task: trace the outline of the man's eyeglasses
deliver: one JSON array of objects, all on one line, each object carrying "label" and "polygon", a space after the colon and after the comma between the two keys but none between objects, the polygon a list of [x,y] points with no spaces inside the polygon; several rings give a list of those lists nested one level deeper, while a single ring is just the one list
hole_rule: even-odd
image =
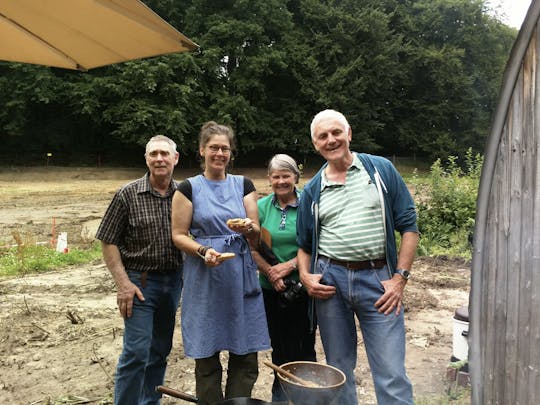
[{"label": "man's eyeglasses", "polygon": [[208,148],[209,148],[211,152],[216,153],[220,151],[221,150],[223,154],[230,154],[231,152],[231,148],[226,146],[209,145]]}]

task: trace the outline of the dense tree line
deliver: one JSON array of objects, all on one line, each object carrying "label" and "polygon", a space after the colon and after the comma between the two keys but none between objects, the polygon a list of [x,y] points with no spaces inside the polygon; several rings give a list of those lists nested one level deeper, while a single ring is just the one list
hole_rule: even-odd
[{"label": "dense tree line", "polygon": [[356,149],[388,155],[413,155],[434,158],[463,154],[470,146],[475,153],[483,150],[507,58],[517,32],[487,13],[483,0],[144,0],[153,10],[201,46],[198,52],[176,54],[108,66],[84,73],[24,64],[0,63],[0,137],[2,162],[36,164],[50,151],[58,163],[140,163],[140,149],[151,134],[163,133],[176,140],[184,156],[195,156],[197,132],[203,122],[212,119],[231,124],[239,135],[239,156],[260,158],[271,153],[286,151],[299,159],[312,154],[308,126],[313,114],[324,108],[340,109],[349,118],[353,129],[353,145]]}]

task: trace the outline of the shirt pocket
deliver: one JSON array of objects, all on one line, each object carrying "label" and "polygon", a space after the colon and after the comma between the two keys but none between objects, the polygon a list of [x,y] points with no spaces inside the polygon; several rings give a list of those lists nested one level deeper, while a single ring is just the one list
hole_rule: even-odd
[{"label": "shirt pocket", "polygon": [[129,223],[129,228],[127,237],[135,244],[142,246],[147,246],[155,243],[158,237],[160,228],[163,225],[155,218],[148,216],[141,215],[130,218]]}]

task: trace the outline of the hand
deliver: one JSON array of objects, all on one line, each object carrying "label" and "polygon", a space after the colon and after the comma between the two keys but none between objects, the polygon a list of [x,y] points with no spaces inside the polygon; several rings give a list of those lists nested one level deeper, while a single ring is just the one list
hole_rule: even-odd
[{"label": "hand", "polygon": [[374,304],[378,311],[379,312],[388,315],[395,309],[396,315],[399,315],[402,305],[402,300],[403,294],[407,280],[405,280],[400,274],[395,274],[392,279],[386,280],[381,282],[385,291],[383,295]]},{"label": "hand", "polygon": [[205,265],[209,267],[213,267],[217,266],[223,262],[220,258],[221,253],[212,248],[211,248],[206,251],[204,258]]},{"label": "hand", "polygon": [[290,274],[291,270],[289,265],[286,261],[285,263],[279,263],[275,265],[270,267],[266,270],[265,274],[268,279],[272,284],[278,280],[279,279],[281,279]]},{"label": "hand", "polygon": [[272,281],[272,285],[275,291],[280,292],[282,292],[286,290],[286,286],[282,278],[279,278],[273,282]]},{"label": "hand", "polygon": [[336,287],[332,286],[325,285],[320,283],[322,276],[321,274],[313,274],[309,273],[307,274],[303,273],[299,275],[303,285],[307,291],[309,296],[320,299],[327,299],[333,296],[336,292]]},{"label": "hand", "polygon": [[123,318],[126,319],[132,316],[133,304],[135,294],[140,301],[144,301],[145,299],[141,291],[135,284],[130,281],[128,282],[118,287],[117,296],[117,304],[120,312]]},{"label": "hand", "polygon": [[232,224],[228,225],[229,228],[234,231],[242,234],[245,235],[252,232],[254,228],[253,222],[249,217],[243,219],[243,223],[238,225],[236,224]]}]

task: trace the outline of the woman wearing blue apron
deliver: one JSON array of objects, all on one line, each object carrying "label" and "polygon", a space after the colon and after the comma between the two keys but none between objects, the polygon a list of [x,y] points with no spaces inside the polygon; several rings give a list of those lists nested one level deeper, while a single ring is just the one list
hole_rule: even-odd
[{"label": "woman wearing blue apron", "polygon": [[[186,355],[195,359],[196,394],[200,404],[212,404],[225,399],[250,396],[258,375],[257,352],[270,348],[263,298],[257,275],[257,269],[250,251],[248,240],[257,240],[260,231],[257,208],[257,195],[252,181],[242,176],[231,175],[226,172],[234,146],[234,132],[228,127],[211,121],[203,125],[199,137],[199,151],[204,163],[204,173],[188,179],[181,183],[173,198],[172,213],[172,235],[175,245],[186,253],[184,265],[184,287],[181,309],[181,321],[184,350]],[[228,351],[229,357],[225,390],[221,388],[222,370],[220,359],[220,351]],[[226,224],[232,218],[244,219],[238,224]],[[234,253],[234,257],[225,258],[224,253]]]}]

